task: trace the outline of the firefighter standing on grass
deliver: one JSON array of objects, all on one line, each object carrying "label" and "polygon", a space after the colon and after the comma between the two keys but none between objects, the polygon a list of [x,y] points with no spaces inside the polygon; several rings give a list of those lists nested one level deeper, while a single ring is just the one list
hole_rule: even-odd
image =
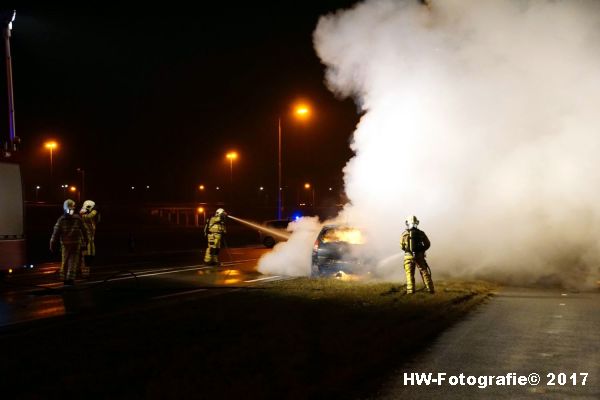
[{"label": "firefighter standing on grass", "polygon": [[60,275],[63,280],[65,285],[73,285],[77,271],[80,267],[83,248],[86,246],[88,238],[87,230],[80,216],[75,213],[75,201],[68,199],[63,203],[63,215],[58,218],[53,230],[49,246],[51,252],[56,242],[60,240],[61,246],[62,260],[60,270]]},{"label": "firefighter standing on grass", "polygon": [[406,275],[406,291],[408,295],[414,293],[415,279],[414,280],[415,269],[418,268],[426,288],[430,293],[434,293],[434,287],[430,269],[425,259],[425,252],[430,246],[430,242],[425,233],[417,228],[419,222],[416,216],[412,215],[406,218],[406,228],[401,237],[401,249],[405,252],[404,261],[404,267]]},{"label": "firefighter standing on grass", "polygon": [[204,228],[204,233],[207,238],[208,243],[204,259],[204,262],[209,265],[219,265],[219,260],[218,256],[221,246],[223,236],[226,232],[226,228],[225,223],[227,216],[223,208],[216,209],[216,211],[214,216],[209,219]]}]

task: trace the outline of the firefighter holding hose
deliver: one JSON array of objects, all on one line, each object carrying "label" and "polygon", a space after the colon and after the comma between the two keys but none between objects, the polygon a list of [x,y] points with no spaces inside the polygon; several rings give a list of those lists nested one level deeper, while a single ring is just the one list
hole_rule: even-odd
[{"label": "firefighter holding hose", "polygon": [[224,209],[220,208],[216,210],[215,215],[211,217],[204,227],[204,233],[207,238],[207,247],[204,259],[205,264],[219,266],[219,260],[218,256],[222,243],[223,236],[226,232],[226,228],[225,223],[227,216]]},{"label": "firefighter holding hose", "polygon": [[412,215],[405,220],[407,229],[403,233],[401,237],[401,249],[405,252],[404,261],[404,267],[406,275],[406,294],[414,294],[415,279],[414,278],[415,269],[418,268],[426,288],[430,293],[434,293],[434,286],[431,276],[431,272],[425,258],[425,252],[430,248],[430,242],[425,232],[417,228],[419,222],[416,216]]}]

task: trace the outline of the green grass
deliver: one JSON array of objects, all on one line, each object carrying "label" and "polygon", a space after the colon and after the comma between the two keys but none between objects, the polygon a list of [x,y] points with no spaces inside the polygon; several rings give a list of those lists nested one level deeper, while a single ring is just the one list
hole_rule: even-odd
[{"label": "green grass", "polygon": [[298,279],[263,285],[261,289],[246,290],[130,309],[116,314],[71,318],[65,321],[41,325],[28,331],[0,336],[0,346],[3,350],[0,373],[7,386],[21,391],[21,397],[52,397],[65,396],[115,398],[306,398],[352,398],[371,392],[396,368],[429,343],[433,338],[483,300],[496,288],[485,282],[436,282],[437,294],[420,293],[410,296],[404,294],[404,287],[396,284],[347,282],[329,279]]}]

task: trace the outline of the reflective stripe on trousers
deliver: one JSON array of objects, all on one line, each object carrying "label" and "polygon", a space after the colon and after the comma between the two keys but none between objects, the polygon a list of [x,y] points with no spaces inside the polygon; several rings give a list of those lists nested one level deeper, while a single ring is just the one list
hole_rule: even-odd
[{"label": "reflective stripe on trousers", "polygon": [[429,292],[434,292],[434,287],[428,265],[426,261],[423,253],[418,253],[413,256],[412,254],[406,252],[404,259],[404,267],[406,275],[406,287],[407,293],[414,293],[415,280],[414,277],[415,269],[418,268],[423,280],[426,287]]}]

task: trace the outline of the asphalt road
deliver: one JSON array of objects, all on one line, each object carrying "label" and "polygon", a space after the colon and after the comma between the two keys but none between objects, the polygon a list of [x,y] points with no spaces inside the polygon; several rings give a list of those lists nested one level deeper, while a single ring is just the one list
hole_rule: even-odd
[{"label": "asphalt road", "polygon": [[151,301],[157,301],[184,296],[212,295],[216,292],[228,291],[259,284],[263,282],[286,278],[275,276],[263,276],[255,270],[259,257],[268,250],[263,247],[229,248],[221,253],[222,266],[216,268],[203,265],[201,251],[173,254],[151,254],[141,259],[127,263],[97,266],[92,268],[92,274],[89,280],[78,279],[74,287],[65,287],[57,275],[58,263],[50,263],[36,266],[32,269],[16,271],[0,283],[0,329],[12,329],[24,323],[85,312],[91,309],[111,310]]},{"label": "asphalt road", "polygon": [[[600,295],[598,291],[577,293],[554,290],[505,288],[486,305],[479,308],[463,321],[441,335],[426,352],[406,364],[375,398],[384,399],[542,399],[600,399]],[[524,384],[498,386],[494,377],[494,385],[483,388],[468,385],[467,376],[506,376],[511,373],[517,374],[506,379],[505,383],[520,376],[528,377],[533,373],[540,375],[539,385]],[[418,385],[416,379],[410,382],[411,373],[432,373],[431,377],[437,379],[439,373],[446,373],[444,382]],[[455,376],[454,385],[449,384],[451,376]],[[461,372],[465,386],[460,384]]]}]

